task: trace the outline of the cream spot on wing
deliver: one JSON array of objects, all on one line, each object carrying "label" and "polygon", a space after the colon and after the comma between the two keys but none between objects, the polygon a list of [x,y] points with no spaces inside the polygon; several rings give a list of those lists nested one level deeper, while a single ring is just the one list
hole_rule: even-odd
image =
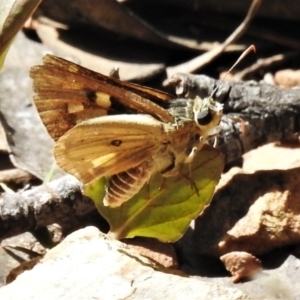
[{"label": "cream spot on wing", "polygon": [[97,105],[105,108],[109,108],[111,106],[110,95],[106,94],[102,92],[96,92],[96,96],[95,103]]},{"label": "cream spot on wing", "polygon": [[102,155],[102,156],[95,159],[91,160],[91,165],[92,163],[93,167],[97,167],[102,165],[108,161],[109,160],[115,157],[115,153],[108,153],[110,154]]},{"label": "cream spot on wing", "polygon": [[80,111],[82,111],[84,108],[82,104],[77,104],[79,103],[74,104],[68,103],[68,113],[72,113]]}]

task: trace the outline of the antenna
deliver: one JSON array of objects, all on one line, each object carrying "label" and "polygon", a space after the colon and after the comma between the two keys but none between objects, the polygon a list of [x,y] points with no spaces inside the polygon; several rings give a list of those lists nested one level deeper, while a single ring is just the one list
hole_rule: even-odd
[{"label": "antenna", "polygon": [[[237,60],[228,71],[227,71],[222,79],[223,81],[227,76],[236,66],[243,58],[251,52],[256,52],[256,49],[254,45],[251,45],[245,50],[244,51]],[[211,99],[214,95],[218,89],[220,85],[220,82],[214,89],[211,94]]]}]

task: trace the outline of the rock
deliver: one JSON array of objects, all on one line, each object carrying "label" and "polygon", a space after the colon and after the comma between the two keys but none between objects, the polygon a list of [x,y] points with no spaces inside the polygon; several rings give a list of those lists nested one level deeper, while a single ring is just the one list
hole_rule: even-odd
[{"label": "rock", "polygon": [[178,261],[176,253],[173,244],[169,243],[165,243],[161,242],[156,239],[152,238],[136,237],[132,239],[128,239],[122,240],[130,247],[128,248],[133,249],[141,255],[149,259],[154,261],[159,264],[167,268],[174,269],[178,269]]},{"label": "rock", "polygon": [[71,234],[60,244],[48,252],[39,264],[34,267],[31,271],[27,271],[19,276],[16,280],[0,289],[0,299],[11,300],[17,299],[27,300],[78,299],[92,300],[99,299],[205,299],[252,299],[235,288],[223,287],[214,283],[201,281],[194,278],[172,274],[170,270],[157,265],[131,250],[124,244],[109,238],[94,227],[88,227]]},{"label": "rock", "polygon": [[289,256],[281,266],[275,269],[271,270],[266,270],[258,274],[253,281],[246,282],[242,284],[234,285],[239,289],[254,299],[260,299],[277,300],[281,299],[288,300],[299,300],[300,298],[299,275],[300,277],[300,260],[293,256]]},{"label": "rock", "polygon": [[[246,251],[256,255],[266,253],[276,248],[300,243],[300,193],[299,176],[300,168],[296,168],[284,171],[264,171],[258,172],[251,177],[245,176],[242,180],[238,182],[244,186],[248,183],[250,188],[253,188],[252,197],[253,202],[244,216],[236,222],[232,228],[222,237],[218,248],[221,253],[225,253],[233,251]],[[260,182],[264,183],[265,187],[261,189]]]},{"label": "rock", "polygon": [[218,256],[234,251],[245,251],[255,255],[267,253],[275,248],[298,244],[300,240],[300,190],[299,181],[300,163],[299,159],[300,149],[280,147],[273,144],[261,147],[246,154],[243,169],[235,168],[223,176],[213,200],[196,221],[193,236],[198,254]]},{"label": "rock", "polygon": [[286,70],[281,70],[276,72],[274,76],[275,83],[280,86],[286,88],[291,88],[300,85],[300,70],[284,69]]},{"label": "rock", "polygon": [[232,274],[232,281],[235,283],[240,281],[244,279],[248,279],[252,277],[260,271],[262,270],[261,261],[254,256],[246,252],[240,251],[234,251],[236,252],[231,252],[224,255],[220,257],[221,261],[225,264],[226,269]]},{"label": "rock", "polygon": [[6,281],[6,279],[10,272],[19,266],[21,262],[30,260],[32,257],[27,253],[23,251],[19,251],[16,249],[11,248],[14,247],[22,247],[30,250],[39,252],[40,249],[36,240],[31,233],[27,232],[20,235],[15,236],[2,241],[0,245],[0,287],[4,285]]},{"label": "rock", "polygon": [[280,266],[274,269],[264,270],[253,277],[251,281],[249,281],[237,284],[233,283],[232,281],[225,277],[203,278],[200,280],[207,280],[223,286],[236,288],[240,290],[246,294],[252,299],[281,300],[299,300],[300,298],[299,278],[300,274],[300,260],[291,255],[286,258]]}]

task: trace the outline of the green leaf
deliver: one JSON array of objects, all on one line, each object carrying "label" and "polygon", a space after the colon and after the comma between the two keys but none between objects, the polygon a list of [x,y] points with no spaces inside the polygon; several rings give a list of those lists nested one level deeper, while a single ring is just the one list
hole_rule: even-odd
[{"label": "green leaf", "polygon": [[136,236],[153,237],[165,242],[173,242],[179,239],[184,233],[192,220],[196,218],[211,199],[216,185],[218,182],[224,167],[223,158],[219,151],[214,148],[206,145],[197,155],[192,164],[192,179],[198,190],[198,195],[191,183],[189,166],[184,166],[178,176],[171,177],[163,179],[160,174],[156,174],[151,180],[149,184],[144,186],[140,192],[131,199],[119,207],[113,208],[104,206],[102,200],[105,194],[105,181],[103,178],[93,184],[86,187],[85,194],[91,198],[95,203],[101,215],[107,220],[110,225],[110,232],[116,239],[131,238]]},{"label": "green leaf", "polygon": [[0,3],[0,69],[2,68],[6,54],[9,48],[9,47],[18,31],[22,28],[25,22],[30,16],[41,2],[41,0],[5,0]]}]

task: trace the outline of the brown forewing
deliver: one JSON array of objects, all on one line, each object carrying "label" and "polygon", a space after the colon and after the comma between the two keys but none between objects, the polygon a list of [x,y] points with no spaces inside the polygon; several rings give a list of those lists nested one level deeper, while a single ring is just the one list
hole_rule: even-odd
[{"label": "brown forewing", "polygon": [[35,94],[34,101],[41,118],[51,136],[55,141],[73,127],[85,120],[100,116],[107,115],[114,106],[118,107],[118,103],[136,113],[150,114],[162,122],[174,122],[174,117],[167,111],[156,103],[172,100],[172,95],[153,89],[139,85],[123,81],[100,74],[58,57],[48,54],[43,58],[44,65],[31,67],[30,75],[33,80],[33,86]]}]

